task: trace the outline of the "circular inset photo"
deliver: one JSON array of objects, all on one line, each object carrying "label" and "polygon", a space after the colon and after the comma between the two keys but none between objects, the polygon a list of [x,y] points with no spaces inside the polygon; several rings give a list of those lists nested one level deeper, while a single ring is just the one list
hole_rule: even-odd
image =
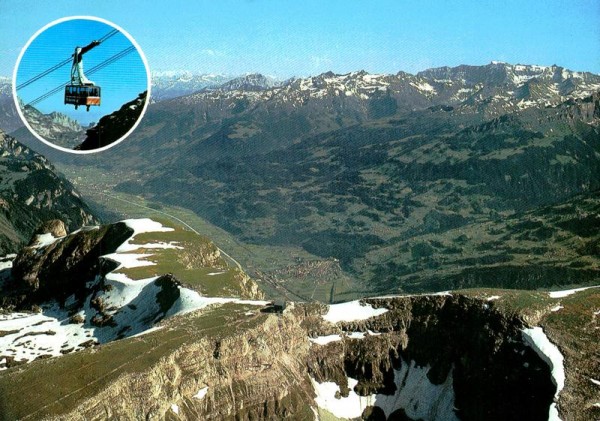
[{"label": "circular inset photo", "polygon": [[146,60],[139,46],[133,38],[120,27],[103,19],[87,16],[76,16],[57,20],[48,24],[32,36],[21,52],[16,64],[13,77],[13,93],[19,114],[27,127],[38,139],[55,148],[72,153],[91,153],[108,149],[126,138],[135,128],[142,118],[149,102],[150,74]]}]

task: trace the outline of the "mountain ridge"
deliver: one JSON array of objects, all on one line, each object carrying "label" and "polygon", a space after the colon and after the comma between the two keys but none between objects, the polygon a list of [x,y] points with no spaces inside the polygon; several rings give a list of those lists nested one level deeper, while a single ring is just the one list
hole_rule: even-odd
[{"label": "mountain ridge", "polygon": [[[285,309],[252,299],[258,293],[242,288],[251,300],[225,299],[232,292],[213,278],[239,272],[222,262],[209,243],[197,250],[198,235],[147,219],[125,221],[106,227],[91,227],[69,234],[56,223],[47,224],[19,255],[30,254],[44,272],[53,267],[48,257],[58,251],[57,261],[69,258],[65,241],[115,234],[113,245],[101,259],[115,263],[92,281],[81,278],[72,280],[92,293],[88,295],[51,289],[59,305],[51,305],[43,299],[40,312],[2,314],[0,326],[13,326],[0,337],[0,389],[3,397],[0,415],[13,419],[27,416],[73,418],[102,414],[114,417],[149,414],[186,419],[219,419],[234,414],[238,419],[311,418],[357,419],[434,418],[471,420],[592,416],[595,412],[593,391],[588,387],[599,361],[584,357],[593,352],[593,340],[576,346],[572,340],[591,339],[595,333],[585,327],[598,301],[597,288],[553,292],[483,289],[416,295],[377,297],[330,305],[315,303],[286,303]],[[204,275],[194,288],[218,288],[217,298],[189,291],[179,278],[191,260],[185,259],[174,275],[161,273],[174,254],[201,258],[192,264]],[[54,382],[38,381],[35,395],[19,398],[34,377],[40,380],[55,378]],[[143,278],[154,267],[158,269],[154,277],[130,284],[125,277]],[[245,278],[229,278],[230,285],[252,284]],[[21,279],[20,265],[32,262],[15,262],[15,280]],[[4,296],[11,284],[3,284],[0,293]],[[575,311],[581,313],[581,320],[569,316]],[[67,314],[69,323],[56,323]],[[172,375],[171,381],[157,380]],[[194,296],[200,305],[194,310]]]}]

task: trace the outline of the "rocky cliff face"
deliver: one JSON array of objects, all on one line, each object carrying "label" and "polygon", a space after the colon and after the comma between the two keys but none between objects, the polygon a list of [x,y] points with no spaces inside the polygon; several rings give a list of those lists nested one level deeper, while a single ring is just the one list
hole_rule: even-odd
[{"label": "rocky cliff face", "polygon": [[309,372],[317,383],[336,382],[343,397],[353,391],[360,396],[370,397],[373,408],[358,414],[368,419],[457,419],[466,420],[547,419],[555,389],[547,366],[521,339],[522,320],[497,311],[487,302],[458,295],[441,295],[367,300],[376,309],[386,309],[385,314],[371,319],[337,323],[347,337],[320,345],[327,336],[321,336],[321,343],[317,338],[309,365]]},{"label": "rocky cliff face", "polygon": [[20,246],[28,240],[35,229],[44,221],[57,218],[65,221],[68,228],[73,229],[96,221],[87,205],[82,201],[72,185],[63,177],[57,174],[55,169],[47,159],[35,153],[12,138],[0,131],[0,176],[2,180],[0,192],[0,251],[4,254],[17,251]]},{"label": "rocky cliff face", "polygon": [[133,230],[121,223],[83,230],[68,236],[61,220],[45,224],[37,230],[29,246],[20,251],[13,262],[13,283],[4,287],[10,291],[10,301],[5,295],[5,303],[20,307],[40,304],[54,299],[61,303],[68,297],[74,294],[79,300],[83,300],[87,294],[86,283],[98,275],[103,275],[115,268],[116,264],[100,260],[100,256],[115,252],[118,247],[133,234]]}]

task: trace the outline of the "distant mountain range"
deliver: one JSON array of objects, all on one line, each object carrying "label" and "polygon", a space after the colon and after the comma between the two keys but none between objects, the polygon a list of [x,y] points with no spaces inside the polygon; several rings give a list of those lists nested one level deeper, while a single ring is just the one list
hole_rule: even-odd
[{"label": "distant mountain range", "polygon": [[[507,112],[534,106],[554,105],[569,97],[579,98],[587,96],[600,89],[600,76],[585,72],[575,72],[556,66],[512,65],[506,63],[494,62],[485,66],[460,66],[453,68],[445,67],[427,70],[413,75],[402,72],[392,75],[375,75],[362,71],[339,75],[329,72],[313,77],[292,79],[277,85],[258,75],[252,75],[252,80],[260,82],[244,85],[244,79],[236,79],[236,83],[226,83],[216,89],[205,90],[181,99],[184,104],[203,103],[224,100],[231,100],[236,97],[235,90],[244,91],[244,95],[251,104],[266,101],[279,105],[299,106],[309,100],[324,100],[337,98],[337,102],[350,104],[355,101],[361,104],[374,118],[401,110],[411,110],[439,104],[459,106],[465,111],[485,112],[486,117],[492,117]],[[472,109],[476,102],[480,107]]]},{"label": "distant mountain range", "polygon": [[233,78],[232,76],[212,74],[196,74],[186,71],[171,71],[169,72],[157,72],[152,74],[152,102],[156,102],[189,94],[203,89],[207,87],[211,87],[218,86]]},{"label": "distant mountain range", "polygon": [[[358,102],[357,107],[362,114],[368,113],[370,118],[403,110],[423,108],[434,104],[459,105],[467,112],[482,112],[489,117],[532,106],[555,104],[566,98],[587,96],[600,88],[600,76],[587,72],[575,72],[559,66],[513,65],[501,62],[494,62],[484,66],[472,66],[444,67],[426,70],[413,75],[403,72],[392,75],[376,75],[362,71],[339,75],[330,72],[307,78],[294,78],[284,81],[257,74],[249,74],[237,77],[219,74],[198,74],[187,71],[156,72],[152,76],[152,92],[151,99],[153,103],[181,97],[182,103],[187,104],[198,102],[209,104],[223,100],[227,101],[229,115],[239,113],[245,102],[251,104],[268,100],[279,105],[288,104],[292,106],[303,104],[309,99],[320,100],[337,97],[339,103]],[[9,77],[0,77],[0,115],[3,128],[9,133],[22,126],[13,104]],[[240,98],[236,93],[243,93]]]}]

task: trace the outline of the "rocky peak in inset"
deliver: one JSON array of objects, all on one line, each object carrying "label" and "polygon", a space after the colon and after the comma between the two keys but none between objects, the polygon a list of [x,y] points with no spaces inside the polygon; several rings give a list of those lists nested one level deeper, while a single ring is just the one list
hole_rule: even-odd
[{"label": "rocky peak in inset", "polygon": [[83,129],[79,123],[66,115],[58,112],[52,112],[48,114],[44,114],[36,108],[30,105],[26,105],[22,107],[22,111],[30,127],[40,136],[45,139],[58,145],[67,147],[83,135]]},{"label": "rocky peak in inset", "polygon": [[138,97],[122,105],[120,109],[108,115],[102,117],[96,125],[86,131],[86,138],[82,143],[74,148],[77,150],[92,150],[104,147],[116,141],[121,138],[132,129],[140,117],[145,105],[147,94],[147,90],[138,95]]}]

